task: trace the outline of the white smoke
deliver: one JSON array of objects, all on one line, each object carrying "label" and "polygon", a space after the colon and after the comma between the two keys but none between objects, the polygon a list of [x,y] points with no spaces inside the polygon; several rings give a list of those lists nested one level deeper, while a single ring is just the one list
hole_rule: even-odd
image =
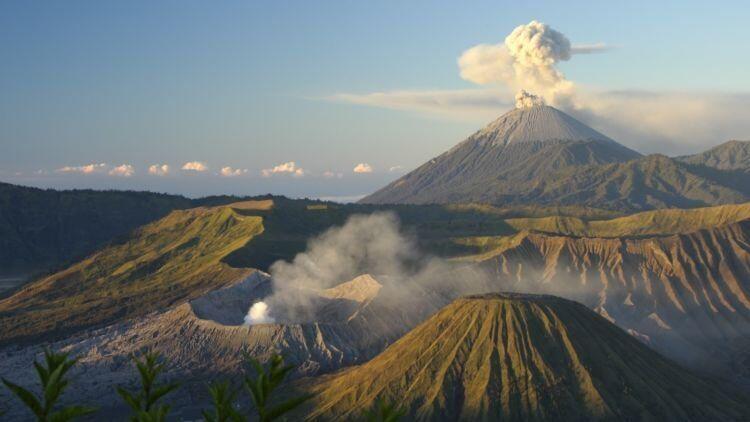
[{"label": "white smoke", "polygon": [[375,213],[367,215],[353,215],[343,226],[332,228],[310,241],[306,251],[297,255],[291,262],[278,261],[269,268],[273,279],[273,294],[263,299],[269,308],[268,316],[273,317],[278,321],[309,321],[313,318],[320,291],[351,280],[363,274],[370,274],[385,286],[378,294],[387,298],[389,305],[396,307],[414,305],[414,300],[427,292],[441,292],[452,297],[456,295],[483,292],[488,278],[478,269],[452,263],[421,253],[413,237],[401,232],[398,219],[394,213]]},{"label": "white smoke", "polygon": [[559,62],[569,60],[574,53],[589,53],[603,49],[601,45],[590,46],[574,49],[566,36],[543,23],[533,20],[529,24],[517,26],[505,39],[504,43],[495,45],[482,44],[468,49],[459,57],[458,62],[462,78],[478,84],[502,83],[508,86],[514,91],[529,90],[543,97],[553,105],[566,105],[571,103],[574,89],[574,85],[555,67]]},{"label": "white smoke", "polygon": [[260,301],[253,304],[249,309],[246,316],[244,318],[244,325],[252,325],[259,324],[272,323],[276,320],[269,316],[269,307],[264,301]]}]

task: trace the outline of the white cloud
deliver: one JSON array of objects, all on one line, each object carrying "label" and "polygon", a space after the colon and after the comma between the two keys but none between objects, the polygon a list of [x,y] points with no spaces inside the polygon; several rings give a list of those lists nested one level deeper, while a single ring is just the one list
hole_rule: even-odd
[{"label": "white cloud", "polygon": [[403,166],[400,165],[396,165],[389,168],[389,172],[397,172],[403,170]]},{"label": "white cloud", "polygon": [[595,43],[593,44],[583,44],[573,45],[571,48],[571,54],[593,54],[602,53],[608,51],[612,49],[612,47],[603,43]]},{"label": "white cloud", "polygon": [[284,163],[274,166],[273,168],[263,169],[261,173],[263,177],[270,177],[276,174],[290,174],[295,177],[301,177],[305,175],[305,170],[302,168],[297,166],[293,160],[289,162]]},{"label": "white cloud", "polygon": [[487,114],[487,109],[494,110],[511,107],[513,102],[508,100],[510,93],[502,87],[491,89],[443,90],[411,91],[405,90],[362,94],[344,93],[336,94],[325,98],[326,100],[405,111],[415,112],[430,115],[435,115],[464,120],[488,119],[493,117],[493,114]]},{"label": "white cloud", "polygon": [[67,166],[57,169],[57,172],[62,173],[67,173],[90,174],[97,173],[106,170],[106,163],[93,163],[79,166]]},{"label": "white cloud", "polygon": [[190,161],[192,162],[187,162],[182,166],[182,170],[190,171],[203,172],[207,171],[208,169],[207,165],[205,163],[197,161]]},{"label": "white cloud", "polygon": [[246,169],[235,169],[229,166],[225,166],[227,167],[223,167],[220,171],[220,175],[223,177],[233,177],[240,176],[247,173],[249,171]]},{"label": "white cloud", "polygon": [[[750,93],[731,94],[698,92],[651,92],[630,90],[616,91],[593,90],[579,87],[576,104],[571,107],[560,108],[618,141],[645,153],[658,152],[669,154],[679,154],[695,152],[731,139],[750,139],[750,123],[746,110],[750,109]],[[456,99],[449,103],[442,102],[444,92],[430,91],[406,98],[400,90],[393,93],[379,93],[378,101],[371,101],[368,106],[392,109],[391,94],[398,99],[401,110],[460,121],[468,120],[480,125],[513,108],[513,99],[508,92],[502,97],[495,91],[487,91],[484,95],[477,90],[467,90],[462,99]],[[434,96],[435,108],[427,112],[423,105],[430,102],[430,96]],[[497,97],[497,102],[487,102],[486,97],[490,92]]]},{"label": "white cloud", "polygon": [[112,168],[109,172],[110,177],[111,176],[126,177],[130,177],[136,172],[133,166],[129,164],[123,164]]},{"label": "white cloud", "polygon": [[149,167],[148,171],[150,175],[160,176],[164,176],[170,173],[170,166],[166,164],[154,164],[150,166]]},{"label": "white cloud", "polygon": [[373,172],[373,168],[367,163],[359,163],[353,168],[353,172],[356,173],[371,173]]},{"label": "white cloud", "polygon": [[340,179],[344,177],[343,173],[339,172],[334,172],[329,170],[324,172],[323,173],[323,177],[326,178],[330,179],[331,178],[338,178]]},{"label": "white cloud", "polygon": [[660,152],[670,154],[680,154],[700,151],[732,139],[750,139],[750,120],[747,116],[747,112],[750,108],[750,94],[656,92],[632,91],[581,91],[575,108],[565,110],[581,120],[617,140],[645,153]]}]

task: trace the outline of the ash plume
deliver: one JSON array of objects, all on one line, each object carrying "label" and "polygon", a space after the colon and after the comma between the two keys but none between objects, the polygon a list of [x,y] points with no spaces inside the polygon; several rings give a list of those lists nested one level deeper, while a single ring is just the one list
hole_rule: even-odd
[{"label": "ash plume", "polygon": [[524,108],[533,107],[539,105],[544,105],[545,103],[542,97],[529,93],[525,90],[521,90],[515,97],[516,103],[516,108],[520,109]]},{"label": "ash plume", "polygon": [[587,54],[601,49],[597,47],[574,48],[566,36],[543,23],[533,20],[530,23],[516,27],[505,39],[503,43],[494,45],[486,44],[478,45],[467,50],[459,57],[458,62],[462,78],[481,85],[496,83],[505,84],[515,91],[528,90],[542,96],[551,104],[564,106],[571,103],[574,89],[574,84],[566,78],[557,68],[557,64],[571,59],[573,54]]}]

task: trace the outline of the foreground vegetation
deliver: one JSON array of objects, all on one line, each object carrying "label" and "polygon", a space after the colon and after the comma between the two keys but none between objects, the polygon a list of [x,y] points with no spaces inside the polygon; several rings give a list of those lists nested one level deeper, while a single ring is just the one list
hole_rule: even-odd
[{"label": "foreground vegetation", "polygon": [[[201,412],[206,422],[240,422],[250,420],[269,422],[279,420],[313,397],[310,393],[279,399],[279,388],[288,374],[295,368],[291,365],[285,365],[282,356],[272,355],[265,366],[251,356],[246,357],[254,372],[241,380],[252,403],[244,404],[239,401],[239,388],[235,388],[229,380],[215,381],[207,386],[213,406]],[[42,393],[38,394],[2,377],[2,382],[23,404],[38,422],[65,422],[92,415],[97,416],[97,408],[80,404],[61,404],[60,399],[71,381],[67,376],[68,372],[77,362],[77,358],[71,358],[68,353],[56,352],[44,349],[44,364],[34,362]],[[174,382],[162,382],[159,378],[167,365],[158,354],[147,352],[133,360],[141,381],[141,388],[132,392],[120,386],[115,387],[119,395],[130,410],[129,420],[133,422],[164,422],[168,417],[172,406],[165,401],[166,396],[178,389],[181,384]],[[375,407],[364,412],[363,419],[374,422],[396,422],[405,413],[394,405],[380,400]],[[5,413],[0,409],[0,417]]]}]

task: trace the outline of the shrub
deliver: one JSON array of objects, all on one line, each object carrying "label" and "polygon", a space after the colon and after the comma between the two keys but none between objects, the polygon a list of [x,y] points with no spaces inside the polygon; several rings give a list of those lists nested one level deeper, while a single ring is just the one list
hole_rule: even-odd
[{"label": "shrub", "polygon": [[131,422],[161,422],[165,421],[171,405],[160,403],[160,400],[165,396],[179,387],[179,384],[175,383],[157,384],[156,379],[165,367],[164,363],[159,362],[161,359],[159,354],[151,352],[147,352],[140,360],[134,357],[133,358],[141,378],[141,390],[137,392],[131,392],[121,387],[117,387],[117,392],[132,410]]},{"label": "shrub", "polygon": [[248,356],[247,358],[255,369],[256,374],[255,378],[246,377],[244,381],[246,387],[250,393],[253,402],[257,411],[260,422],[268,422],[273,421],[296,408],[312,397],[312,395],[305,395],[291,398],[275,405],[271,405],[271,398],[275,390],[290,371],[294,369],[294,366],[283,364],[283,358],[275,354],[271,356],[267,369],[255,359]]},{"label": "shrub", "polygon": [[213,409],[213,415],[207,411],[202,412],[204,419],[208,422],[239,422],[247,420],[232,406],[237,396],[237,391],[233,390],[229,381],[211,383],[208,387],[212,399]]},{"label": "shrub", "polygon": [[67,372],[75,365],[77,359],[68,359],[69,354],[52,352],[49,348],[44,350],[45,366],[35,361],[34,365],[42,388],[41,398],[30,391],[4,378],[2,380],[3,384],[16,396],[20,399],[23,403],[34,415],[39,422],[63,422],[71,420],[77,417],[93,413],[95,408],[80,405],[64,406],[57,406],[57,402],[70,382],[66,377]]}]

